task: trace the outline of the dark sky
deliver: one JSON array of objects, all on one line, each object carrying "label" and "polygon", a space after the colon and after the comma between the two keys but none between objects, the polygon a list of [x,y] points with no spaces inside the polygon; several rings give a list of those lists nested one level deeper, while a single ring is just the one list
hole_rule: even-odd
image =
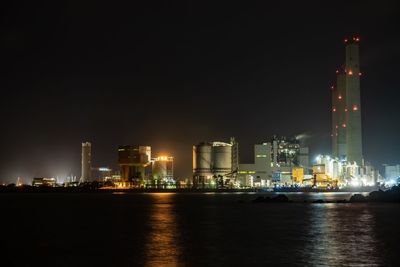
[{"label": "dark sky", "polygon": [[361,37],[362,99],[365,158],[377,166],[383,163],[400,163],[399,85],[400,61],[400,7],[397,1],[261,1],[257,4],[252,1],[229,2],[205,1],[132,1],[130,6],[114,2],[86,1],[17,2],[1,8],[1,91],[0,106],[2,125],[1,130],[0,179],[5,182],[15,182],[17,176],[22,176],[28,183],[33,176],[54,176],[72,173],[80,177],[80,147],[82,141],[92,141],[94,165],[116,167],[117,145],[130,144],[151,145],[154,153],[169,153],[176,157],[176,176],[191,176],[192,145],[203,140],[225,140],[234,135],[240,143],[241,158],[245,161],[252,161],[253,144],[269,139],[273,134],[288,135],[307,133],[312,155],[330,152],[330,86],[335,78],[335,70],[344,60],[343,38],[356,32]]}]

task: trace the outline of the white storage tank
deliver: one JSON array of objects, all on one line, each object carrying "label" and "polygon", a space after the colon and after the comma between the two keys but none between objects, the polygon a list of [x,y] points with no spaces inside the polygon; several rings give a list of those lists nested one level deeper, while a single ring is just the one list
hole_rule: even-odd
[{"label": "white storage tank", "polygon": [[206,176],[211,175],[212,157],[212,146],[208,143],[201,143],[193,147],[193,169],[194,175],[202,176]]},{"label": "white storage tank", "polygon": [[213,173],[218,176],[219,175],[225,176],[226,174],[231,173],[232,169],[232,145],[227,143],[219,142],[214,142],[212,148],[212,160],[213,164],[212,167]]}]

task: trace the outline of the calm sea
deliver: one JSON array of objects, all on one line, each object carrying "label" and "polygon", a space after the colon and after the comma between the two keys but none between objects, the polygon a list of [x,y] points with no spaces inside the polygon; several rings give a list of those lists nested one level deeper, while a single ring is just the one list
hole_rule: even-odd
[{"label": "calm sea", "polygon": [[208,194],[147,193],[141,194],[117,194],[94,193],[90,194],[0,194],[0,201],[0,250],[0,266],[187,266],[400,266],[400,204],[306,204],[303,200],[322,199],[330,200],[349,199],[350,193],[293,193],[287,195],[298,203],[251,203],[257,194],[212,193]]}]

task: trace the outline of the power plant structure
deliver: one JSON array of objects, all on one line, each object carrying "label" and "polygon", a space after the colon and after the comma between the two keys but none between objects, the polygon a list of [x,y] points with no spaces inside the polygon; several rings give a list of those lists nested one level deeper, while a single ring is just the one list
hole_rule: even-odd
[{"label": "power plant structure", "polygon": [[90,182],[91,180],[91,143],[89,142],[84,142],[83,144],[82,142],[81,161],[81,176],[80,181],[81,183],[86,182]]},{"label": "power plant structure", "polygon": [[120,167],[121,175],[121,180],[124,187],[142,187],[145,183],[145,178],[147,177],[148,167],[151,168],[151,146],[135,146],[127,145],[125,146],[120,146],[118,149],[118,163]]},{"label": "power plant structure", "polygon": [[[318,186],[318,181],[322,184],[336,184],[339,186],[373,186],[383,181],[378,170],[373,167],[370,163],[364,161],[362,143],[362,137],[360,81],[361,74],[360,69],[359,44],[361,38],[355,37],[344,39],[345,47],[345,61],[343,66],[337,71],[336,85],[332,87],[332,157],[317,157],[317,162],[323,160],[313,168],[315,180],[313,184]],[[318,168],[325,171],[318,173]],[[329,171],[333,168],[338,171]]]},{"label": "power plant structure", "polygon": [[332,151],[333,157],[339,158],[339,160],[346,161],[352,164],[355,162],[359,166],[363,164],[362,139],[361,111],[360,90],[360,76],[361,76],[359,60],[359,37],[353,37],[349,39],[345,39],[345,65],[336,71],[337,75],[336,86],[332,86]]},{"label": "power plant structure", "polygon": [[242,187],[271,187],[281,185],[288,186],[296,184],[301,184],[309,170],[309,149],[305,145],[301,136],[287,138],[283,136],[278,136],[274,135],[270,141],[254,145],[254,162],[249,164],[240,163],[237,179],[237,186]]},{"label": "power plant structure", "polygon": [[203,142],[193,146],[193,188],[219,188],[232,187],[234,181],[236,176],[238,161],[238,145],[234,138],[232,138],[230,143],[216,141],[212,142]]},{"label": "power plant structure", "polygon": [[161,187],[164,185],[168,185],[175,184],[174,175],[174,158],[170,156],[158,156],[160,157],[153,158],[152,161],[152,184],[156,187]]}]

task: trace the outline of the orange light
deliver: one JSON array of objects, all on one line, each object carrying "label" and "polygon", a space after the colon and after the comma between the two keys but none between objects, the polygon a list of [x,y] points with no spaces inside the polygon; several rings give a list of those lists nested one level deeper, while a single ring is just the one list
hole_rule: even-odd
[{"label": "orange light", "polygon": [[353,111],[357,111],[358,109],[357,105],[354,105],[353,107]]},{"label": "orange light", "polygon": [[346,128],[346,124],[344,122],[342,125],[343,128]]},{"label": "orange light", "polygon": [[350,75],[354,75],[353,74],[352,70],[349,70],[348,74]]}]

